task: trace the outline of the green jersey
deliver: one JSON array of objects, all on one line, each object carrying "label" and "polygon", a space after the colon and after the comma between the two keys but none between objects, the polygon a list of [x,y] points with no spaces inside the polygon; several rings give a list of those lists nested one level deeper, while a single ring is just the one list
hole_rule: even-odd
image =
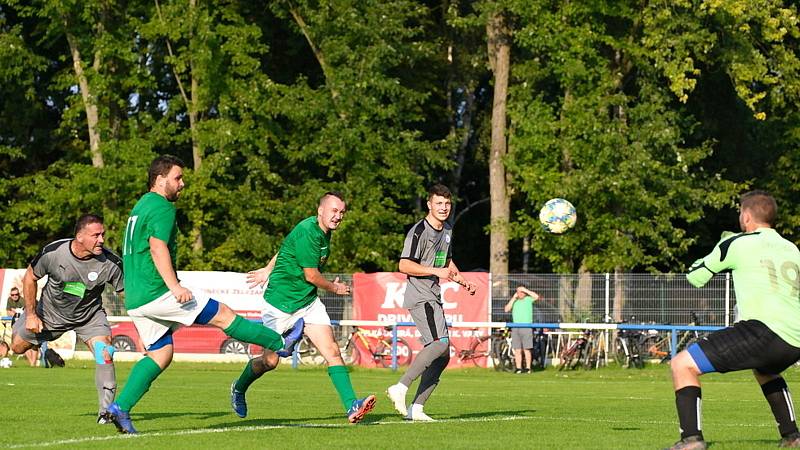
[{"label": "green jersey", "polygon": [[176,207],[164,197],[156,193],[148,192],[141,197],[132,210],[126,226],[123,247],[123,261],[125,294],[125,307],[130,310],[146,304],[156,299],[164,294],[169,290],[155,266],[150,251],[150,237],[154,237],[167,243],[173,267],[175,267],[177,247],[176,242],[177,233],[176,220]]},{"label": "green jersey", "polygon": [[324,233],[319,226],[316,215],[302,220],[289,234],[284,240],[280,248],[264,294],[265,301],[283,312],[292,313],[312,303],[317,298],[317,287],[305,279],[304,268],[318,268],[321,272],[329,256],[330,232]]},{"label": "green jersey", "polygon": [[515,323],[533,323],[533,311],[535,299],[532,297],[527,295],[523,298],[515,301],[512,306],[512,321]]},{"label": "green jersey", "polygon": [[737,234],[721,240],[709,255],[695,262],[687,275],[688,282],[697,287],[703,286],[717,273],[727,270],[732,271],[738,311],[737,320],[758,320],[788,343],[796,347],[800,347],[800,252],[793,243],[783,238],[772,228],[760,228],[752,232]]}]

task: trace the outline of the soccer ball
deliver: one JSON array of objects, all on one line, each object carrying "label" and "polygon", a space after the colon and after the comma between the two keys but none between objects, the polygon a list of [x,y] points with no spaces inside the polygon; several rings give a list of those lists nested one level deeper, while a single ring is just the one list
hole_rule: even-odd
[{"label": "soccer ball", "polygon": [[555,198],[546,202],[539,212],[539,219],[544,229],[550,233],[559,234],[566,232],[576,224],[577,218],[576,210],[570,202],[561,198]]},{"label": "soccer ball", "polygon": [[1,359],[0,360],[0,368],[11,368],[12,366],[12,360],[6,357],[5,357]]}]

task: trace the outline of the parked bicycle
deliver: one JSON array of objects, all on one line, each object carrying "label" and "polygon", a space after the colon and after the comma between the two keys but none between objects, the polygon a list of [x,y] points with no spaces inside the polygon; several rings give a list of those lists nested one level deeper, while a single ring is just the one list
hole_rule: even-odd
[{"label": "parked bicycle", "polygon": [[[342,350],[342,356],[346,365],[353,365],[358,364],[363,353],[370,355],[374,362],[384,367],[391,367],[392,361],[392,337],[382,336],[377,337],[368,335],[369,331],[356,326],[340,347]],[[402,338],[398,338],[397,343],[397,366],[405,366],[411,363],[412,357],[412,351],[407,342]],[[393,326],[386,326],[385,331],[392,331]]]},{"label": "parked bicycle", "polygon": [[606,365],[607,349],[607,345],[606,332],[599,330],[591,330],[588,337],[580,362],[584,369],[595,369]]},{"label": "parked bicycle", "polygon": [[569,369],[573,369],[580,365],[583,353],[591,336],[591,330],[585,329],[581,335],[562,350],[559,355],[559,370]]},{"label": "parked bicycle", "polygon": [[493,358],[493,348],[490,344],[493,337],[498,338],[502,338],[501,333],[496,332],[492,334],[478,335],[478,328],[471,328],[472,335],[466,349],[458,350],[451,341],[450,350],[451,357],[456,357],[461,364],[470,363],[477,367],[482,365],[488,358]]},{"label": "parked bicycle", "polygon": [[546,358],[548,347],[548,335],[543,331],[545,330],[540,328],[534,331],[533,342],[533,346],[531,350],[531,355],[532,362],[531,367],[534,368],[544,369],[546,364]]},{"label": "parked bicycle", "polygon": [[641,345],[645,336],[640,330],[618,330],[614,343],[614,354],[616,363],[621,367],[630,368],[644,368],[644,361],[642,357]]},{"label": "parked bicycle", "polygon": [[[669,332],[662,336],[651,336],[646,339],[644,347],[646,349],[648,356],[654,359],[660,359],[662,363],[670,361],[672,354],[672,334]],[[700,335],[697,331],[691,330],[685,330],[679,334],[675,350],[676,354],[684,349],[699,339]],[[691,321],[686,325],[691,326],[696,326],[700,324],[697,314],[693,311],[689,313]]]}]

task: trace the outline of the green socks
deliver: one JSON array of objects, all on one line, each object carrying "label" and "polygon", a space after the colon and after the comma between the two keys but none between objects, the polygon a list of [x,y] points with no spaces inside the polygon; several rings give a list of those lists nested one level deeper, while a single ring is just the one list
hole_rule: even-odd
[{"label": "green socks", "polygon": [[356,400],[356,395],[354,391],[350,380],[348,371],[345,366],[331,366],[327,368],[329,376],[336,390],[339,395],[346,413],[348,411],[354,400]]},{"label": "green socks", "polygon": [[117,400],[117,403],[122,411],[130,411],[149,389],[152,383],[160,374],[162,370],[154,360],[146,356],[135,364],[125,385]]},{"label": "green socks", "polygon": [[281,350],[284,345],[283,338],[277,333],[259,323],[249,321],[237,315],[231,325],[223,330],[227,335],[241,341],[256,344],[274,351]]},{"label": "green socks", "polygon": [[235,383],[235,387],[236,391],[243,393],[247,390],[252,383],[260,377],[260,375],[256,375],[253,370],[252,365],[254,360],[249,360],[242,373]]}]

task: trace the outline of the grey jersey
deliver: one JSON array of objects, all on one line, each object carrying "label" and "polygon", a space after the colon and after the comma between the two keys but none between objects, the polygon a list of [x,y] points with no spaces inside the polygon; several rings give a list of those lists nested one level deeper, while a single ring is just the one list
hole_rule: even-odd
[{"label": "grey jersey", "polygon": [[102,307],[101,296],[107,282],[118,292],[123,290],[123,276],[121,259],[105,247],[100,255],[81,259],[74,255],[70,245],[73,239],[63,239],[48,244],[42,250],[30,263],[34,275],[38,278],[48,277],[37,306],[37,313],[44,323],[46,329],[55,331],[73,328],[91,319]]},{"label": "grey jersey", "polygon": [[[401,259],[408,259],[428,267],[442,268],[447,266],[452,258],[451,244],[452,228],[449,223],[445,223],[442,230],[436,230],[424,218],[417,223],[409,230],[404,243]],[[441,303],[440,297],[441,293],[438,276],[426,276],[418,277],[409,275],[404,297],[404,308],[410,308],[421,303],[434,301]]]}]

